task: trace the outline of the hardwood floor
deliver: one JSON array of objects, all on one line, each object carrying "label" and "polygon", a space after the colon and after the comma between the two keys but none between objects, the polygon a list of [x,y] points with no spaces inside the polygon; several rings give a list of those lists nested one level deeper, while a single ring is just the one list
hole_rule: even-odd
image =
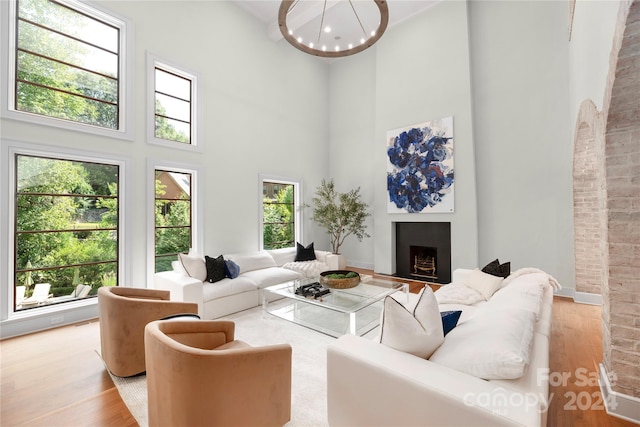
[{"label": "hardwood floor", "polygon": [[566,381],[560,379],[559,375],[553,375],[550,380],[550,396],[551,402],[548,419],[548,426],[585,426],[602,427],[606,426],[619,427],[636,426],[636,424],[606,414],[597,382],[598,365],[602,360],[602,336],[601,307],[574,303],[571,299],[554,297],[553,318],[550,346],[550,368],[552,372],[568,374]]},{"label": "hardwood floor", "polygon": [[0,425],[5,426],[29,425],[34,426],[137,426],[136,422],[122,401],[96,350],[100,348],[99,325],[96,321],[82,323],[0,341],[1,362],[0,371],[1,402]]},{"label": "hardwood floor", "polygon": [[[98,321],[87,322],[0,341],[0,397],[1,401],[0,426],[137,426],[136,422],[122,401],[101,360],[96,352],[100,345]],[[601,406],[591,409],[592,404],[597,404],[599,389],[595,381],[586,379],[597,373],[597,365],[602,358],[600,307],[573,303],[570,299],[556,297],[554,301],[553,320],[550,350],[550,366],[552,372],[568,372],[571,376],[565,385],[560,381],[549,389],[552,396],[547,426],[625,427],[636,425],[608,415]],[[411,287],[414,292],[423,286],[418,282],[412,282]]]}]

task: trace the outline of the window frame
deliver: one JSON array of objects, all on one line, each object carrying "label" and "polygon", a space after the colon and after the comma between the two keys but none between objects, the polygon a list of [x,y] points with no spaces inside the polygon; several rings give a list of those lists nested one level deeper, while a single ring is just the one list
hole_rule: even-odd
[{"label": "window frame", "polygon": [[57,0],[55,1],[76,11],[112,25],[118,28],[120,33],[118,63],[118,117],[119,129],[113,129],[22,111],[15,109],[16,72],[15,67],[17,44],[16,36],[17,14],[17,0],[0,1],[1,22],[5,32],[0,50],[0,55],[5,61],[6,67],[3,71],[0,83],[0,96],[4,101],[0,103],[0,117],[30,123],[83,132],[95,135],[105,136],[132,141],[134,136],[133,79],[134,28],[131,21],[93,4],[91,6],[77,0]]},{"label": "window frame", "polygon": [[302,241],[303,230],[302,199],[302,180],[265,174],[259,174],[259,246],[260,250],[265,250],[264,243],[264,199],[263,192],[264,184],[265,182],[288,185],[293,185],[294,199],[294,241],[292,247],[296,248],[296,243]]},{"label": "window frame", "polygon": [[[3,238],[2,252],[7,254],[2,258],[2,267],[6,265],[5,272],[6,286],[0,286],[0,297],[4,303],[0,304],[0,323],[16,320],[35,319],[89,306],[97,306],[97,298],[89,298],[71,301],[60,304],[39,307],[35,309],[16,311],[14,305],[15,286],[11,286],[15,277],[16,223],[15,190],[17,173],[15,161],[15,155],[33,156],[75,161],[111,164],[119,167],[118,191],[119,197],[118,240],[117,266],[118,282],[122,286],[130,282],[131,270],[129,259],[130,249],[125,237],[129,228],[130,220],[127,207],[131,205],[130,190],[127,184],[127,178],[131,165],[127,159],[102,153],[97,153],[73,149],[44,147],[34,144],[16,141],[2,140],[3,148],[1,152],[3,158],[0,162],[6,175],[6,202],[8,207],[6,215],[1,217],[2,223],[6,225],[7,237]],[[56,320],[64,316],[56,316],[51,318],[50,325],[57,324]]]},{"label": "window frame", "polygon": [[[146,115],[147,143],[165,147],[190,151],[202,152],[203,148],[201,142],[200,122],[199,93],[200,88],[198,74],[183,67],[161,58],[151,52],[147,52],[146,59]],[[191,81],[191,95],[190,106],[191,120],[190,124],[191,134],[191,143],[184,143],[155,137],[155,95],[156,91],[155,76],[155,68],[159,68],[164,71]]]},{"label": "window frame", "polygon": [[202,203],[200,203],[202,190],[200,182],[204,182],[204,175],[201,167],[197,165],[171,162],[157,159],[148,159],[147,164],[147,216],[148,220],[147,237],[147,288],[154,288],[155,266],[155,171],[159,169],[166,171],[191,174],[191,241],[192,249],[198,253],[203,253],[203,228],[202,223],[204,216]]}]

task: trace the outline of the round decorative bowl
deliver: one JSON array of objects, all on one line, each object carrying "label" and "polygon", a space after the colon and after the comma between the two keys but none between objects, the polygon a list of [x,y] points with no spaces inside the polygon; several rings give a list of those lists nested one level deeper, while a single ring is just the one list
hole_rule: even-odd
[{"label": "round decorative bowl", "polygon": [[360,282],[360,276],[357,272],[346,270],[331,270],[320,273],[319,283],[327,287],[337,289],[348,289],[357,286]]}]

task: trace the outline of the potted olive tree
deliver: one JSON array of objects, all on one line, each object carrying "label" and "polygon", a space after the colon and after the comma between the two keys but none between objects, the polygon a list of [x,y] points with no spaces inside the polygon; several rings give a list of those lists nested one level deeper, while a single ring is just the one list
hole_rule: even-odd
[{"label": "potted olive tree", "polygon": [[367,212],[368,205],[361,201],[360,187],[345,193],[340,193],[336,191],[333,180],[327,181],[323,179],[312,200],[313,206],[313,213],[312,220],[327,230],[330,237],[331,246],[333,254],[340,254],[340,248],[347,236],[353,235],[361,241],[366,237],[371,237],[366,232],[367,227],[365,223],[365,218],[371,214]]}]

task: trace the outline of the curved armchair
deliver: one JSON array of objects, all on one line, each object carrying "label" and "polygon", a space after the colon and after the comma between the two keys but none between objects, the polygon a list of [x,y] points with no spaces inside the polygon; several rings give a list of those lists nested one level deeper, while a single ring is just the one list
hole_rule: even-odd
[{"label": "curved armchair", "polygon": [[169,291],[140,288],[112,287],[102,287],[97,290],[100,315],[100,333],[102,357],[109,371],[114,375],[124,377],[136,375],[145,371],[144,341],[144,328],[149,322],[178,314],[197,314],[197,304],[173,301],[169,301]]},{"label": "curved armchair", "polygon": [[285,344],[255,347],[234,339],[235,324],[230,321],[185,320],[181,321],[167,320],[149,323],[145,329],[145,347],[147,375],[149,426],[281,426],[290,420],[291,410],[291,346]]}]

